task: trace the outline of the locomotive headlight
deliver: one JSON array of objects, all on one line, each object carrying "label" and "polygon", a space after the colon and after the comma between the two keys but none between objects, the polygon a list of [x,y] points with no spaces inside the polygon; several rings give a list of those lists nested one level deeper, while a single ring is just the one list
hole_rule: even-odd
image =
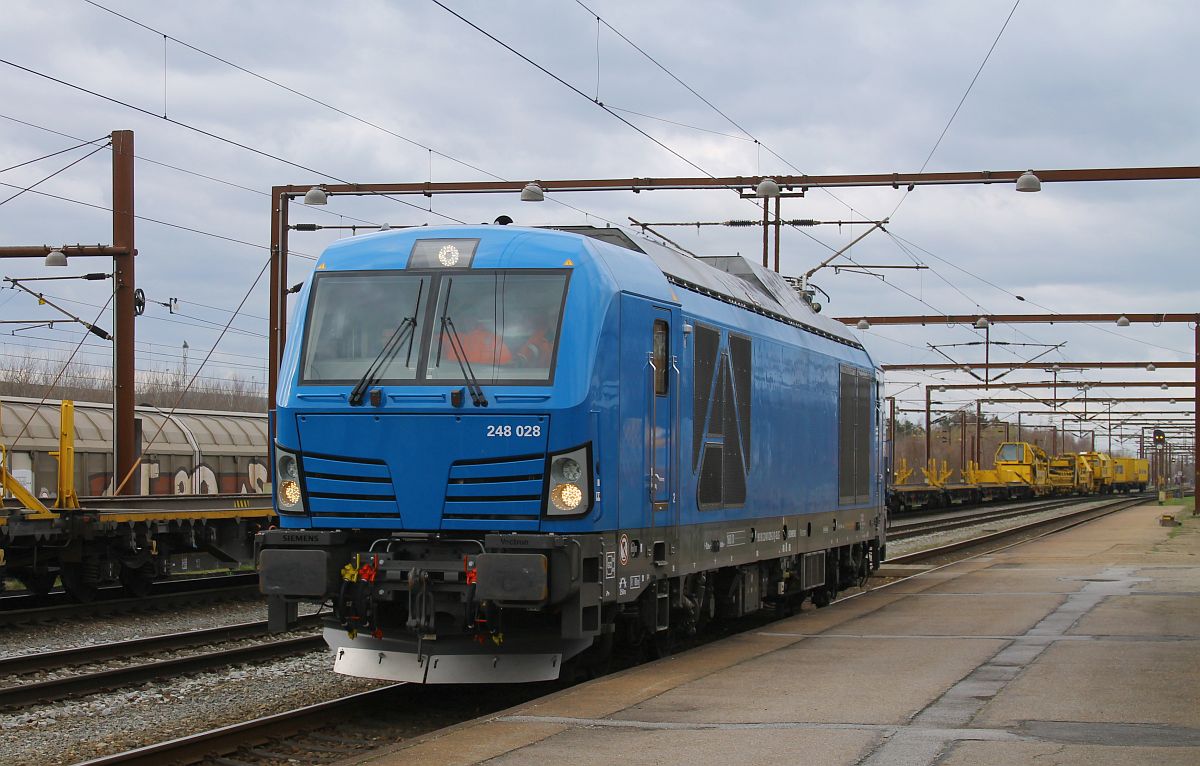
[{"label": "locomotive headlight", "polygon": [[590,510],[592,505],[591,486],[591,462],[590,445],[585,446],[550,456],[547,486],[547,501],[545,511],[548,516],[578,516]]},{"label": "locomotive headlight", "polygon": [[280,484],[279,491],[279,504],[290,507],[298,505],[301,500],[301,493],[299,483],[294,480],[285,480]]},{"label": "locomotive headlight", "polygon": [[300,484],[300,469],[297,455],[275,444],[275,467],[274,484],[276,488],[276,503],[279,511],[297,513],[304,511],[303,502],[303,496]]},{"label": "locomotive headlight", "polygon": [[580,505],[583,499],[583,493],[578,485],[571,483],[562,483],[554,486],[550,493],[551,501],[557,509],[567,512],[575,511]]},{"label": "locomotive headlight", "polygon": [[582,469],[577,461],[569,457],[567,458],[559,458],[554,461],[554,466],[553,471],[569,482],[578,482],[582,476]]},{"label": "locomotive headlight", "polygon": [[298,479],[298,465],[295,456],[289,453],[280,452],[277,463],[280,478],[287,480],[289,479],[294,481]]}]

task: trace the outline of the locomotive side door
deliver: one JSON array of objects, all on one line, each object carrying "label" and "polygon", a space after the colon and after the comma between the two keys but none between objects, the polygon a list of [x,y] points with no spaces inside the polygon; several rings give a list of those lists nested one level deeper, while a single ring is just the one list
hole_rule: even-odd
[{"label": "locomotive side door", "polygon": [[674,527],[678,521],[678,446],[679,328],[678,309],[626,295],[622,299],[621,326],[621,403],[622,436],[621,455],[622,479],[620,491],[619,522],[623,529]]}]

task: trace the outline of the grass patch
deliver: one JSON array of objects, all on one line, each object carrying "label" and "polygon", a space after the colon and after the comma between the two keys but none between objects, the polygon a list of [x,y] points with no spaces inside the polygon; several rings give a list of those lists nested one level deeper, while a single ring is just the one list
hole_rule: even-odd
[{"label": "grass patch", "polygon": [[1163,507],[1172,506],[1179,507],[1190,512],[1194,510],[1195,506],[1195,497],[1177,498],[1168,498],[1163,505]]}]

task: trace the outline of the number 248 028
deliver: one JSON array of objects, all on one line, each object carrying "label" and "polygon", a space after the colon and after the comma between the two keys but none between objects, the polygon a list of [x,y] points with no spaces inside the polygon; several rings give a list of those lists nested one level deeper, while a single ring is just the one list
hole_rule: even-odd
[{"label": "number 248 028", "polygon": [[542,426],[538,425],[487,425],[486,437],[541,437]]}]

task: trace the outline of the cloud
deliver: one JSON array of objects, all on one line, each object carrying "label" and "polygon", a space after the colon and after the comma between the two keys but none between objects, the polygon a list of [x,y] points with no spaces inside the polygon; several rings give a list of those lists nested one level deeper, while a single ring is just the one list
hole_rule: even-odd
[{"label": "cloud", "polygon": [[[314,103],[83,3],[13,0],[0,35],[4,58],[150,110],[148,116],[7,67],[0,85],[0,113],[90,139],[126,127],[135,131],[139,154],[251,188],[246,191],[143,162],[138,165],[138,211],[144,215],[259,245],[267,244],[271,185],[320,182],[322,173],[352,181],[571,178],[791,172],[787,162],[808,173],[915,171],[925,160],[1012,6],[1008,0],[967,4],[950,2],[732,5],[723,3],[587,4],[731,118],[732,124],[601,24],[585,10],[564,3],[454,4],[454,8],[585,94],[572,91],[432,4],[390,2],[251,4],[226,1],[187,5],[110,0],[113,10],[482,170],[472,169]],[[881,279],[824,269],[816,281],[833,295],[829,314],[1039,311],[1179,311],[1195,306],[1198,186],[1193,181],[1047,186],[1039,195],[1016,195],[1007,185],[919,188],[905,198],[888,229],[937,257],[875,232],[850,252],[859,263],[928,264],[929,270],[891,270]],[[1195,162],[1200,106],[1190,94],[1197,58],[1191,38],[1200,10],[1188,3],[1094,5],[1078,1],[1020,6],[928,167],[953,170],[1180,165]],[[139,283],[151,296],[192,301],[187,322],[153,303],[137,329],[146,345],[205,347],[227,318],[267,256],[263,249],[146,222],[139,223]],[[726,191],[556,195],[600,219],[686,221],[756,217],[756,208]],[[28,194],[0,208],[0,232],[6,244],[108,240],[105,213]],[[1094,328],[1031,327],[996,332],[1015,341],[1067,342],[1070,356],[1094,358],[1185,351],[1191,342],[1180,328],[1131,328],[1121,337]],[[784,216],[838,220],[887,217],[903,195],[887,188],[817,192],[783,202]],[[433,209],[472,223],[507,213],[522,222],[582,223],[583,214],[557,204],[523,205],[512,194],[433,199]],[[440,216],[378,198],[337,199],[325,211],[297,208],[294,218],[330,224],[370,221],[437,224]],[[783,233],[785,271],[803,273],[864,229],[830,225]],[[925,342],[972,340],[966,329],[887,330],[866,339],[879,361],[929,357]],[[104,152],[39,189],[106,206],[111,192]],[[679,228],[669,235],[696,252],[758,254],[762,242],[756,229]],[[64,148],[72,141],[0,119],[0,168]],[[742,138],[730,138],[619,111],[621,115],[702,169],[698,170],[598,108],[591,100]],[[311,173],[161,120],[165,104],[168,116],[315,170]],[[6,183],[31,184],[77,154],[0,175]],[[98,306],[107,298],[97,283],[60,283],[66,296]],[[222,340],[222,351],[266,357],[261,338],[238,336]],[[294,248],[312,255],[343,231],[293,235]],[[261,284],[250,300],[251,313],[266,316],[265,289]],[[0,307],[7,319],[32,309],[13,301]],[[785,159],[757,148],[738,125]],[[302,279],[309,262],[296,258],[292,275]],[[245,329],[265,333],[265,321],[248,320]]]}]

